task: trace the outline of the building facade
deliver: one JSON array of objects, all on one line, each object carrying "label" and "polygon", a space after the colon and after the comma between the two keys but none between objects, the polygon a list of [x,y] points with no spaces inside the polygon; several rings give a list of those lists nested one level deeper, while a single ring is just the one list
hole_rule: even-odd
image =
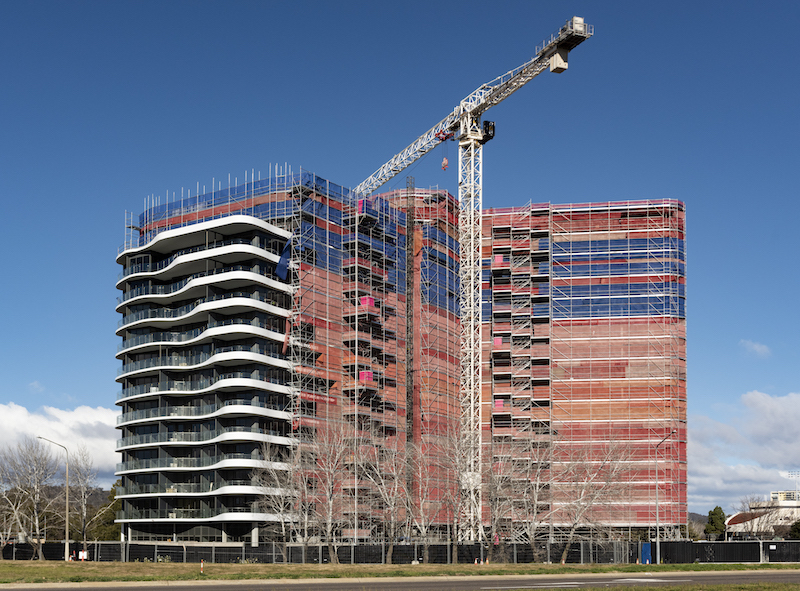
[{"label": "building facade", "polygon": [[534,515],[566,532],[573,527],[664,528],[674,536],[687,521],[686,494],[686,397],[685,214],[682,202],[666,200],[566,205],[539,204],[483,212],[483,418],[484,464],[503,465],[503,457],[534,458],[536,462],[521,463],[527,478],[543,482]]},{"label": "building facade", "polygon": [[[385,457],[413,445],[418,456],[433,457],[456,428],[459,415],[455,200],[444,192],[422,190],[361,200],[324,179],[303,172],[282,174],[223,190],[147,207],[136,223],[128,218],[126,242],[117,259],[123,270],[117,284],[122,293],[118,300],[120,348],[119,441],[122,510],[118,516],[127,539],[259,543],[282,518],[261,501],[263,493],[253,474],[265,466],[283,466],[298,447],[327,458],[320,442],[338,435],[339,447],[348,449],[335,469],[336,521],[330,536],[357,540],[380,535],[390,503],[376,498],[374,473],[394,474]],[[417,498],[436,498],[439,506],[430,519],[443,519],[444,489],[453,485],[451,472],[431,464],[410,479]],[[406,248],[409,233],[414,247]]]},{"label": "building facade", "polygon": [[[126,219],[126,242],[119,255],[119,384],[120,520],[126,539],[257,543],[274,538],[285,520],[278,509],[263,502],[264,486],[254,475],[265,466],[284,471],[293,453],[305,449],[318,465],[311,507],[329,506],[329,519],[317,522],[314,539],[362,541],[399,537],[394,520],[410,524],[429,539],[457,526],[459,507],[458,429],[461,414],[458,291],[458,202],[444,191],[409,188],[364,199],[313,174],[282,171],[266,179],[147,207],[137,221]],[[684,207],[677,200],[575,205],[538,205],[485,211],[483,225],[482,518],[493,538],[520,539],[543,527],[560,532],[602,524],[618,528],[676,527],[686,523],[686,448]],[[582,495],[576,482],[603,492],[586,508],[573,502]],[[403,515],[386,490],[404,490]],[[321,463],[337,456],[326,483]]]}]

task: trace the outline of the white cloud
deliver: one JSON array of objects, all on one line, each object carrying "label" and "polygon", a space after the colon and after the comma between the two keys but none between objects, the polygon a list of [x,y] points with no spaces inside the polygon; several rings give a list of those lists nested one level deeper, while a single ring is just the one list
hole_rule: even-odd
[{"label": "white cloud", "polygon": [[28,387],[29,391],[33,393],[40,393],[44,392],[45,388],[38,381],[34,381],[30,383],[29,382]]},{"label": "white cloud", "polygon": [[800,458],[797,454],[797,425],[800,421],[800,394],[791,393],[785,396],[773,396],[757,391],[752,391],[740,396],[739,415],[728,424],[703,416],[692,416],[689,421],[688,468],[688,497],[690,510],[704,513],[719,504],[727,513],[745,496],[756,495],[764,497],[774,490],[794,489],[794,483],[780,475],[786,471],[800,469]]},{"label": "white cloud", "polygon": [[753,354],[758,357],[762,358],[766,358],[770,356],[771,352],[770,348],[766,345],[756,342],[744,339],[741,339],[739,343],[746,351]]},{"label": "white cloud", "polygon": [[[0,404],[0,446],[7,447],[15,444],[25,435],[32,437],[42,436],[64,445],[71,451],[81,444],[85,445],[92,457],[94,466],[98,471],[98,485],[108,488],[114,481],[113,473],[119,457],[115,450],[118,433],[115,429],[117,410],[108,408],[81,406],[71,410],[64,410],[51,407],[44,407],[34,412],[14,403]],[[63,450],[54,446],[54,453],[63,455]]]}]

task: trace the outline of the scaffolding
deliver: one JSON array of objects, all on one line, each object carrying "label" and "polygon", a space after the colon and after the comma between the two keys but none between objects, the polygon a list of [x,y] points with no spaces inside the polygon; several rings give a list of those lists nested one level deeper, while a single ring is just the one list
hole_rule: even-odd
[{"label": "scaffolding", "polygon": [[552,207],[552,389],[553,419],[561,439],[576,445],[601,446],[615,444],[623,448],[631,468],[623,474],[631,502],[608,510],[603,521],[619,526],[652,528],[658,522],[667,525],[668,535],[677,535],[678,527],[686,524],[686,431],[684,267],[684,206],[675,200],[563,205]]},{"label": "scaffolding", "polygon": [[[359,462],[381,465],[375,458],[410,444],[431,461],[426,485],[419,474],[408,473],[408,486],[438,509],[435,520],[441,525],[459,519],[445,508],[443,497],[475,490],[475,478],[486,478],[485,467],[524,461],[534,449],[571,450],[582,446],[598,450],[621,442],[629,452],[629,467],[624,476],[631,490],[629,501],[604,510],[603,521],[621,527],[650,527],[657,522],[665,524],[668,538],[686,523],[685,236],[683,204],[673,200],[564,205],[537,204],[484,211],[480,263],[481,322],[480,421],[471,435],[481,442],[482,469],[444,462],[459,435],[464,404],[461,384],[459,203],[448,192],[414,187],[365,198],[307,172],[277,166],[265,180],[246,172],[244,184],[189,194],[164,200],[150,197],[138,223],[126,212],[124,249],[135,251],[166,231],[222,217],[253,216],[290,233],[275,268],[291,286],[291,313],[285,321],[282,354],[289,360],[290,424],[287,429],[295,445],[311,445],[325,426],[339,425],[348,431],[353,451],[342,512],[351,525],[339,534],[353,542],[383,534],[381,520],[372,503],[376,492],[360,471]],[[156,270],[146,262],[125,272]],[[486,523],[485,498],[480,513]]]},{"label": "scaffolding", "polygon": [[[529,204],[523,207],[490,209],[483,213],[483,382],[482,393],[484,449],[496,449],[508,457],[510,444],[537,438],[553,448],[553,462],[598,461],[600,456],[616,446],[627,467],[619,477],[625,484],[626,502],[599,507],[587,519],[618,527],[654,528],[655,523],[666,524],[667,536],[674,536],[686,520],[686,450],[684,205],[673,200],[571,205]],[[558,490],[572,484],[552,479],[554,504],[558,501]],[[554,528],[562,521],[555,507],[550,516]],[[485,464],[501,461],[497,454],[486,454]],[[569,503],[568,492],[562,493],[561,503]]]}]

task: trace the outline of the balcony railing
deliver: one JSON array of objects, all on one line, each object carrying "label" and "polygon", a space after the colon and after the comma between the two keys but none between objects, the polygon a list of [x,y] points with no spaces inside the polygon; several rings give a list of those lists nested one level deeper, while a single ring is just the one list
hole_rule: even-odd
[{"label": "balcony railing", "polygon": [[[125,462],[117,463],[116,468],[116,472],[145,470],[154,469],[182,469],[186,468],[191,469],[210,467],[224,461],[262,461],[263,458],[260,452],[257,450],[252,453],[232,453],[196,458],[154,458],[138,460],[129,460]],[[281,458],[275,457],[271,461],[281,461]]]},{"label": "balcony railing", "polygon": [[126,268],[119,274],[118,280],[136,273],[157,272],[167,267],[179,257],[185,255],[233,245],[246,245],[255,247],[264,250],[268,253],[276,257],[280,256],[268,250],[261,245],[258,239],[259,244],[253,244],[253,240],[247,240],[238,238],[215,242],[207,245],[203,245],[179,250],[169,257],[157,263],[152,263],[136,265],[132,265]]},{"label": "balcony railing", "polygon": [[240,371],[221,374],[215,378],[182,381],[170,380],[164,381],[157,384],[150,384],[125,388],[117,393],[117,401],[131,397],[146,394],[156,394],[166,392],[188,392],[205,390],[222,380],[231,379],[249,379],[268,383],[288,388],[286,381],[264,374],[257,370],[255,371]]},{"label": "balcony railing", "polygon": [[[267,294],[242,292],[233,292],[218,295],[206,298],[200,298],[189,304],[173,309],[161,307],[135,312],[124,316],[118,323],[118,328],[141,320],[150,319],[173,319],[185,316],[200,305],[207,303],[222,301],[235,298],[243,298],[273,305],[274,298]],[[291,311],[275,306],[281,312],[274,312],[277,316],[288,317]]]},{"label": "balcony railing", "polygon": [[225,400],[222,404],[216,404],[206,405],[198,407],[194,406],[168,406],[125,413],[117,417],[117,424],[146,419],[168,417],[197,417],[212,414],[217,411],[228,406],[249,406],[268,409],[283,412],[288,412],[289,408],[288,403],[281,405],[274,403],[248,399]]},{"label": "balcony railing", "polygon": [[226,481],[202,483],[175,483],[130,485],[116,489],[117,495],[163,494],[189,494],[210,493],[228,486],[258,486],[251,480],[226,480]]},{"label": "balcony railing", "polygon": [[221,507],[217,509],[198,508],[164,509],[138,510],[130,509],[117,512],[116,517],[121,520],[148,519],[208,519],[220,515],[231,513],[248,513],[261,514],[258,510],[250,505],[246,507]]},{"label": "balcony railing", "polygon": [[278,437],[287,437],[287,432],[270,429],[239,426],[229,427],[196,432],[164,432],[130,436],[117,439],[117,448],[156,443],[186,443],[205,442],[226,434],[243,433],[254,435],[268,435]]},{"label": "balcony railing", "polygon": [[228,352],[240,352],[253,353],[277,359],[286,359],[285,355],[273,351],[266,347],[258,346],[235,345],[227,347],[220,347],[209,353],[200,353],[192,355],[173,355],[161,357],[155,357],[125,364],[118,369],[118,375],[149,368],[156,367],[172,366],[176,367],[185,366],[193,366],[201,364],[207,361],[212,357],[216,355]]},{"label": "balcony railing", "polygon": [[[275,273],[270,270],[263,269],[258,265],[232,265],[229,266],[196,273],[190,275],[178,281],[165,285],[151,285],[139,287],[128,291],[117,298],[117,303],[120,304],[133,298],[148,295],[169,295],[179,291],[185,287],[189,282],[195,279],[226,273],[241,271],[252,273],[269,278],[273,278]],[[287,293],[290,292],[290,286],[285,284],[280,284],[286,289]]]}]

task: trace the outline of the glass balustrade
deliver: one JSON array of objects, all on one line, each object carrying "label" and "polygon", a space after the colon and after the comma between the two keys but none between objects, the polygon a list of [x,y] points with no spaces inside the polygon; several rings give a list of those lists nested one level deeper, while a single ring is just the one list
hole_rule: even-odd
[{"label": "glass balustrade", "polygon": [[208,441],[226,434],[239,433],[246,433],[254,435],[268,435],[278,437],[286,437],[286,432],[256,427],[233,426],[224,428],[195,432],[164,432],[130,436],[117,439],[117,448],[138,445],[143,445],[155,443],[191,443]]},{"label": "glass balustrade", "polygon": [[206,245],[201,245],[176,251],[169,257],[157,263],[151,263],[127,266],[118,276],[118,280],[130,275],[138,273],[155,272],[159,271],[167,267],[179,257],[189,254],[211,250],[227,246],[236,245],[241,245],[254,246],[275,257],[281,256],[268,250],[261,245],[262,240],[257,240],[258,244],[253,244],[253,240],[237,238],[216,242]]},{"label": "glass balustrade", "polygon": [[[124,316],[118,323],[117,327],[119,328],[137,321],[148,319],[173,319],[188,315],[192,311],[199,306],[203,304],[217,302],[237,298],[244,298],[272,305],[278,306],[274,304],[275,300],[271,295],[262,293],[232,292],[204,298],[199,298],[193,302],[177,308],[168,308],[160,307],[134,312]],[[280,316],[282,318],[289,315],[289,311],[284,308],[279,309],[286,314],[274,312],[273,314]]]},{"label": "glass balustrade", "polygon": [[[127,291],[117,298],[118,305],[134,298],[146,295],[169,295],[179,291],[185,287],[188,283],[195,279],[239,271],[249,272],[269,278],[274,278],[274,272],[270,269],[265,269],[258,265],[234,265],[196,273],[190,275],[178,281],[165,285],[151,285],[138,287]],[[287,295],[290,287],[286,285],[285,288]]]},{"label": "glass balustrade", "polygon": [[234,400],[225,400],[220,404],[216,404],[199,406],[169,406],[149,409],[125,413],[117,417],[117,424],[126,423],[132,421],[154,418],[167,417],[197,417],[211,414],[229,406],[249,406],[285,412],[289,409],[287,404],[280,405],[273,402],[265,402],[249,399],[236,399]]}]

